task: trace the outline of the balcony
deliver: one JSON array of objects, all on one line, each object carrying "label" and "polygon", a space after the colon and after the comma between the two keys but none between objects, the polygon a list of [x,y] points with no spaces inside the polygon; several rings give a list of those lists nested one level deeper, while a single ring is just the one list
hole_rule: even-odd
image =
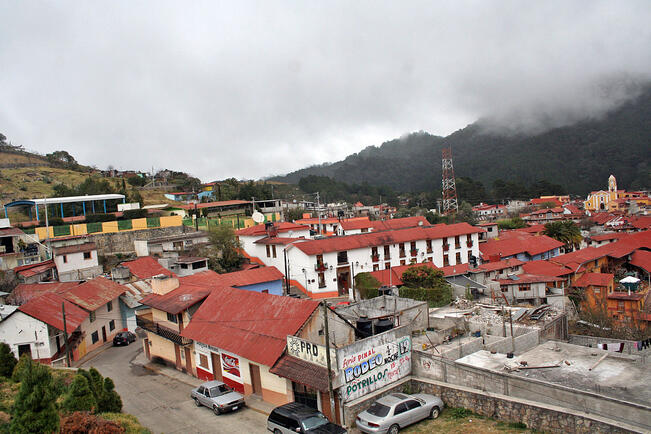
[{"label": "balcony", "polygon": [[418,254],[418,249],[411,249],[410,252],[411,256],[417,256]]},{"label": "balcony", "polygon": [[372,254],[371,256],[372,262],[379,262],[380,258],[379,259],[379,254]]},{"label": "balcony", "polygon": [[136,322],[138,326],[142,328],[177,344],[183,346],[191,344],[193,341],[190,339],[180,336],[179,332],[170,328],[161,325],[151,320],[136,316]]},{"label": "balcony", "polygon": [[472,240],[468,240],[466,243],[467,247],[469,248],[473,247],[473,243]]},{"label": "balcony", "polygon": [[314,268],[316,272],[322,272],[327,270],[328,268],[328,264],[326,263],[317,263]]}]

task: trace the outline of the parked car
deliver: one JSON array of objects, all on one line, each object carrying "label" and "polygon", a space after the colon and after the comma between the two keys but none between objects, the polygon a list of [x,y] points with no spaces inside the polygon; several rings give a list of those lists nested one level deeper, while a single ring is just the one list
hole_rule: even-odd
[{"label": "parked car", "polygon": [[335,434],[344,434],[348,431],[340,426],[330,422],[322,413],[317,410],[300,403],[292,402],[275,408],[269,415],[267,423],[267,429],[275,434],[301,433],[306,434],[324,434],[328,433]]},{"label": "parked car", "polygon": [[211,381],[202,384],[191,391],[190,396],[194,401],[197,407],[204,406],[211,408],[216,415],[229,411],[234,411],[245,406],[244,396],[234,390],[224,383],[219,381]]},{"label": "parked car", "polygon": [[136,338],[135,334],[129,331],[121,331],[123,332],[118,332],[113,339],[113,345],[115,346],[128,345],[132,342],[135,342]]},{"label": "parked car", "polygon": [[429,417],[430,418],[437,418],[444,407],[444,404],[441,399],[435,396],[427,394],[418,394],[410,395],[398,393],[393,393],[377,400],[366,410],[360,413],[356,420],[356,425],[363,433],[382,434],[397,434],[400,429]]}]

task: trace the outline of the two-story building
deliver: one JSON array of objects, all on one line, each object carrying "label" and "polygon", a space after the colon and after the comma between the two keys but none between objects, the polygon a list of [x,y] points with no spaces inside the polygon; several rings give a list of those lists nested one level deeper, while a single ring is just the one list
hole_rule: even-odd
[{"label": "two-story building", "polygon": [[563,243],[544,235],[534,236],[524,232],[516,231],[510,231],[501,233],[500,239],[489,240],[481,244],[480,248],[482,260],[491,262],[505,259],[514,258],[524,262],[536,260],[547,259],[555,257],[562,253]]},{"label": "two-story building", "polygon": [[26,234],[21,230],[17,228],[9,226],[9,219],[0,219],[0,271],[5,271],[10,270],[16,267],[41,262],[46,259],[47,253],[44,246],[38,243],[38,239],[30,235]]},{"label": "two-story building", "polygon": [[501,292],[511,304],[516,303],[528,303],[536,306],[547,303],[547,298],[550,292],[547,287],[553,287],[560,286],[564,280],[560,278],[527,274],[512,275],[506,279],[498,279],[497,282],[499,283]]},{"label": "two-story building", "polygon": [[86,242],[81,244],[74,244],[53,248],[54,257],[54,261],[60,281],[67,281],[92,279],[102,274],[103,270],[98,261],[98,252],[95,242]]}]

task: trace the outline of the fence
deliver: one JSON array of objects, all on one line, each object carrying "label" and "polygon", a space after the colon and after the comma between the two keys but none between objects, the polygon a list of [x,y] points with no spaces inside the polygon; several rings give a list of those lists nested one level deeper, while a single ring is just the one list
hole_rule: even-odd
[{"label": "fence", "polygon": [[[252,218],[247,216],[233,217],[229,216],[229,217],[218,218],[202,217],[196,219],[196,223],[202,230],[210,230],[210,228],[222,225],[229,225],[236,229],[246,228],[257,225],[259,223],[254,222]],[[281,218],[280,213],[269,213],[263,214],[265,218],[263,222],[273,222],[280,221]],[[191,218],[183,218],[183,225],[191,227],[195,227],[195,221]]]}]

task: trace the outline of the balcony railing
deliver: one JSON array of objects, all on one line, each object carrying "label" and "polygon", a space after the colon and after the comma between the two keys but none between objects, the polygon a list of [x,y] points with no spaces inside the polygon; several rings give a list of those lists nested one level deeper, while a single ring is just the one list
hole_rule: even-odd
[{"label": "balcony railing", "polygon": [[318,272],[326,271],[328,268],[328,264],[326,263],[316,263],[314,269]]},{"label": "balcony railing", "polygon": [[136,316],[136,322],[138,326],[155,334],[182,346],[191,344],[193,341],[190,339],[180,336],[179,332],[170,328],[163,326],[156,322]]}]

